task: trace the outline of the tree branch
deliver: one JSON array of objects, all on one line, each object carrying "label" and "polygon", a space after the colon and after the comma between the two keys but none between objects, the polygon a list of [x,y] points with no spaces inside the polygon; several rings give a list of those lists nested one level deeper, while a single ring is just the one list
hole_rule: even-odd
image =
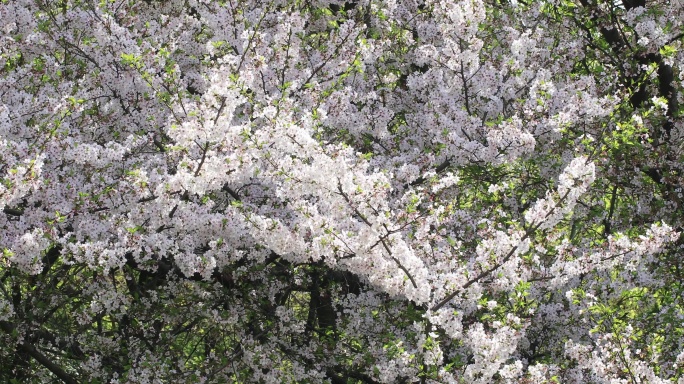
[{"label": "tree branch", "polygon": [[[65,383],[68,384],[79,384],[76,380],[59,366],[50,359],[37,350],[35,346],[27,342],[23,342],[17,347],[28,354],[40,364],[46,368]],[[12,334],[15,329],[14,325],[5,321],[0,321],[0,327],[6,334]]]}]

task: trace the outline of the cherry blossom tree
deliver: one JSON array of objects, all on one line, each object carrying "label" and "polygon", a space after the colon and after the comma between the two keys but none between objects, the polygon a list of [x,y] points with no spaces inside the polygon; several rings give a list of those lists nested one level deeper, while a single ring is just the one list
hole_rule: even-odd
[{"label": "cherry blossom tree", "polygon": [[680,0],[224,0],[101,0],[3,0],[0,7],[0,251],[0,381],[12,383],[414,383],[681,383],[684,379],[684,242],[679,236],[684,220],[684,125],[680,116],[684,82],[684,3]]}]

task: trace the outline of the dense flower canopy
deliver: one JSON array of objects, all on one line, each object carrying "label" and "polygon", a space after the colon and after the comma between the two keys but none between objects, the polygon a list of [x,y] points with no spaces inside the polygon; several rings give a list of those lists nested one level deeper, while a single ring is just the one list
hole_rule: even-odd
[{"label": "dense flower canopy", "polygon": [[0,4],[0,363],[1,382],[132,383],[668,383],[684,381],[684,242],[679,235],[684,219],[684,125],[680,116],[684,87],[684,3],[680,0],[264,0],[101,0],[3,0]]}]

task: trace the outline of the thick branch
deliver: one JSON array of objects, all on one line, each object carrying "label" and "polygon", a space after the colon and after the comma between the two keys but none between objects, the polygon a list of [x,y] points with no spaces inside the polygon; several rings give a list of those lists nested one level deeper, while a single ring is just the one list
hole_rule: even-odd
[{"label": "thick branch", "polygon": [[[46,368],[65,383],[68,384],[79,384],[76,380],[59,366],[35,348],[35,346],[26,342],[24,342],[18,346],[20,350],[24,351],[39,363]],[[0,321],[0,327],[5,333],[10,334],[14,331],[15,327],[13,324],[5,321]]]},{"label": "thick branch", "polygon": [[14,216],[18,217],[22,215],[23,215],[23,210],[14,208],[11,208],[6,206],[6,207],[3,208],[3,213]]},{"label": "thick branch", "polygon": [[[451,165],[450,159],[446,159],[440,164],[435,168],[435,172],[438,173],[438,174],[442,172]],[[425,182],[427,180],[422,176],[415,180],[405,187],[408,188],[408,186],[416,186],[421,184]]]}]

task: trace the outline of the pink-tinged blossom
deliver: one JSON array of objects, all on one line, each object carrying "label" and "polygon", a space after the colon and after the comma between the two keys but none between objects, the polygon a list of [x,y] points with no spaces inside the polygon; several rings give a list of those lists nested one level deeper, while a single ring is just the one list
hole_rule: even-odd
[{"label": "pink-tinged blossom", "polygon": [[25,273],[34,275],[40,273],[43,267],[42,254],[48,246],[49,242],[45,237],[43,231],[38,228],[33,230],[16,239],[10,250],[5,250],[5,257],[9,256],[9,263],[20,270]]},{"label": "pink-tinged blossom", "polygon": [[594,164],[584,157],[580,157],[572,160],[565,168],[558,178],[558,185],[556,194],[548,193],[546,198],[541,199],[535,203],[533,207],[525,213],[525,220],[533,227],[541,229],[550,228],[554,226],[568,214],[572,212],[578,199],[589,187],[594,180],[595,176],[595,169]]}]

